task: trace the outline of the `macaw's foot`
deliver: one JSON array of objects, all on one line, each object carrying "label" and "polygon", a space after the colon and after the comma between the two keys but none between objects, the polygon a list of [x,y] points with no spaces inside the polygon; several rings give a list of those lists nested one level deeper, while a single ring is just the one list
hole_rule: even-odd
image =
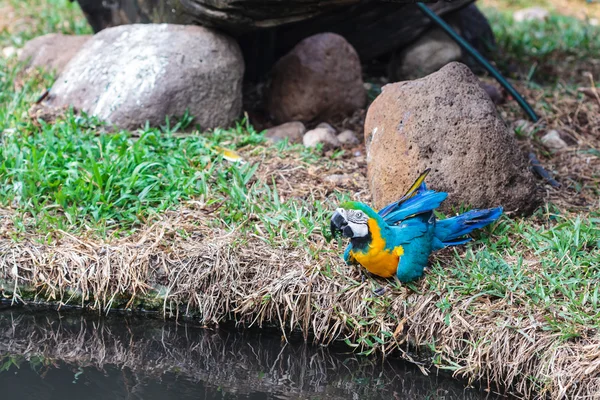
[{"label": "macaw's foot", "polygon": [[383,295],[386,291],[386,287],[381,287],[375,290],[374,289],[374,294],[379,297]]},{"label": "macaw's foot", "polygon": [[367,281],[367,277],[366,273],[362,270],[361,271],[361,283],[365,283],[363,282]]}]

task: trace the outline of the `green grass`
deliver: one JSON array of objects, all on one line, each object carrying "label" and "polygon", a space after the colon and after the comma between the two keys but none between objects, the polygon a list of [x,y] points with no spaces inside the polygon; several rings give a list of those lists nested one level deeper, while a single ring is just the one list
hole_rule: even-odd
[{"label": "green grass", "polygon": [[[494,61],[508,74],[508,64],[516,65],[526,79],[531,81],[535,76],[541,80],[553,80],[564,78],[565,72],[572,72],[572,65],[579,63],[584,64],[595,58],[600,54],[600,27],[590,25],[585,21],[572,17],[551,13],[546,21],[529,21],[517,22],[513,20],[512,12],[502,11],[490,8],[482,8],[491,25],[500,51],[494,57]],[[543,71],[548,68],[551,72]]]},{"label": "green grass", "polygon": [[[43,124],[39,131],[28,134],[17,130],[6,132],[0,151],[0,196],[5,206],[15,202],[20,212],[32,214],[39,228],[77,229],[85,225],[100,231],[112,228],[125,229],[146,221],[148,217],[161,212],[183,200],[198,196],[219,198],[212,194],[207,181],[212,178],[218,183],[228,174],[237,185],[246,182],[252,177],[252,168],[247,165],[236,167],[219,158],[212,148],[213,143],[219,143],[224,136],[234,137],[236,131],[217,131],[209,136],[195,135],[182,139],[173,136],[179,127],[142,130],[139,139],[126,132],[115,134],[97,134],[92,120],[71,115],[53,125]],[[256,134],[250,131],[245,141],[252,141]]]},{"label": "green grass", "polygon": [[[266,235],[266,241],[278,237],[286,239],[295,225],[305,238],[318,228],[312,216],[315,211],[321,216],[325,211],[323,204],[313,198],[302,204],[295,200],[280,201],[276,186],[257,183],[254,177],[258,164],[233,164],[223,159],[214,148],[219,145],[232,149],[262,142],[264,137],[242,121],[234,129],[192,134],[184,138],[174,136],[182,129],[192,130],[187,119],[171,126],[167,120],[162,128],[147,128],[136,132],[102,133],[102,124],[91,117],[69,114],[52,124],[33,121],[26,117],[27,111],[36,98],[53,82],[54,76],[42,72],[30,74],[23,80],[21,67],[13,60],[0,60],[0,131],[4,132],[0,147],[0,204],[15,208],[19,216],[16,225],[20,232],[50,232],[60,229],[76,233],[87,232],[96,235],[126,235],[163,212],[191,199],[202,199],[207,206],[227,204],[217,208],[216,215],[225,226],[232,227],[255,215],[265,222],[266,232],[255,232]],[[77,5],[66,0],[39,0],[22,9],[16,1],[11,2],[20,17],[33,16],[41,22],[10,36],[5,31],[0,37],[1,45],[21,45],[29,38],[48,32],[90,33]],[[284,143],[278,146],[278,152],[292,151],[306,162],[322,162],[315,152],[302,149],[294,151]]]},{"label": "green grass", "polygon": [[[162,128],[147,128],[137,132],[101,133],[102,124],[93,118],[69,113],[52,125],[40,121],[40,127],[21,115],[46,80],[33,80],[18,93],[9,93],[16,71],[5,66],[5,90],[0,98],[5,106],[0,114],[0,128],[4,133],[0,148],[0,204],[14,207],[20,215],[34,218],[20,218],[16,225],[23,231],[37,230],[44,233],[58,229],[74,232],[91,231],[102,236],[108,234],[126,234],[164,211],[190,199],[202,199],[207,207],[217,204],[227,204],[218,208],[216,214],[223,223],[230,227],[255,214],[265,221],[267,239],[289,236],[285,222],[296,223],[304,227],[301,231],[309,235],[314,227],[307,205],[290,200],[280,201],[276,186],[257,182],[254,176],[258,165],[249,163],[239,164],[226,161],[215,148],[219,145],[230,149],[263,143],[264,137],[242,121],[236,128],[180,137],[174,135],[181,129],[188,128],[189,118],[171,126],[167,120]],[[305,162],[315,162],[318,158],[315,152],[290,147],[283,143],[277,151],[298,154]],[[314,205],[324,211],[319,202],[314,201]]]},{"label": "green grass", "polygon": [[573,17],[550,14],[548,21],[532,21],[514,22],[511,14],[489,10],[486,14],[490,21],[498,44],[507,53],[516,58],[524,58],[531,57],[542,58],[557,54],[565,54],[586,57],[597,57],[600,49],[600,27],[590,25],[583,21]]},{"label": "green grass", "polygon": [[10,5],[16,11],[17,17],[20,21],[13,29],[9,30],[0,31],[0,42],[2,47],[11,46],[20,47],[24,45],[26,41],[43,34],[52,33],[77,34],[89,34],[93,33],[91,28],[84,17],[78,4],[76,1],[72,2],[68,0],[27,0],[26,5],[20,0],[6,0],[5,4]]},{"label": "green grass", "polygon": [[455,247],[453,263],[436,262],[433,267],[434,273],[429,278],[431,290],[435,290],[441,276],[447,280],[444,288],[449,297],[482,296],[494,299],[507,299],[524,310],[542,310],[546,319],[545,328],[559,334],[565,340],[585,335],[600,327],[600,290],[598,286],[600,279],[600,210],[592,210],[589,215],[565,214],[551,205],[547,210],[540,209],[531,219],[504,219],[496,227],[486,228],[487,234],[477,234],[479,240],[462,254]]}]

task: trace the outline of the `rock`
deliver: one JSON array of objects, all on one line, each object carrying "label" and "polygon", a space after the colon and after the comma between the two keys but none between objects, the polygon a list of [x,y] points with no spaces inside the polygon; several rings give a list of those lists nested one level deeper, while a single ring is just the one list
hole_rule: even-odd
[{"label": "rock", "polygon": [[202,130],[228,126],[241,114],[242,98],[242,81],[244,66],[239,47],[233,39],[203,27],[163,24],[134,24],[108,28],[93,36],[67,66],[53,87],[47,103],[54,106],[69,105],[98,117],[122,129],[137,129],[148,121],[152,127],[163,125],[167,116],[182,116],[188,110]]},{"label": "rock", "polygon": [[303,142],[304,146],[309,147],[316,147],[319,143],[323,143],[323,149],[328,150],[338,148],[342,145],[341,144],[335,134],[326,128],[316,128],[305,133],[303,138]]},{"label": "rock", "polygon": [[549,11],[541,7],[529,7],[531,8],[520,9],[522,10],[515,11],[513,15],[513,19],[517,22],[521,22],[535,20],[542,21],[549,17]]},{"label": "rock", "polygon": [[350,182],[353,180],[353,176],[349,174],[333,174],[326,177],[325,178],[326,181],[334,184],[338,185]]},{"label": "rock", "polygon": [[357,109],[365,107],[367,99],[363,84],[360,60],[354,48],[340,35],[329,33],[322,33],[304,39],[277,62],[272,71],[272,79],[268,94],[267,106],[270,113],[278,121],[283,122],[295,120],[308,122],[318,119],[329,119],[352,114]]},{"label": "rock", "polygon": [[[498,56],[498,47],[490,23],[486,17],[478,8],[474,2],[466,6],[461,8],[446,15],[444,19],[453,26],[460,32],[461,36],[483,55],[492,61]],[[484,74],[486,70],[481,66],[478,61],[466,52],[463,52],[463,57],[461,62],[465,63],[476,75]]]},{"label": "rock", "polygon": [[380,208],[400,198],[420,173],[427,168],[432,168],[427,180],[428,188],[448,192],[448,198],[441,206],[442,211],[450,211],[452,206],[464,204],[479,208],[501,206],[506,210],[526,214],[532,212],[540,202],[533,173],[529,172],[526,157],[519,149],[516,139],[498,116],[495,106],[480,85],[478,79],[464,64],[453,62],[427,77],[417,80],[386,85],[368,110],[365,125],[365,140],[367,152],[368,179],[375,207]]},{"label": "rock", "polygon": [[600,24],[600,20],[597,18],[590,18],[588,22],[590,26],[599,26]]},{"label": "rock", "polygon": [[[282,1],[226,0],[77,0],[95,32],[110,26],[137,23],[159,23],[194,24],[211,28],[236,37],[246,59],[245,80],[259,81],[272,69],[274,58],[286,53],[306,37],[323,32],[338,33],[354,46],[364,63],[379,58],[414,41],[432,21],[410,2],[402,1],[398,2],[351,0],[288,0]],[[444,18],[453,11],[463,9],[474,0],[431,1],[427,4],[435,14]]]},{"label": "rock", "polygon": [[287,138],[289,143],[302,143],[304,134],[306,133],[306,128],[302,122],[294,121],[296,122],[291,122],[280,125],[267,129],[265,136],[271,142],[275,143]]},{"label": "rock", "polygon": [[32,68],[41,67],[50,71],[54,71],[60,74],[72,58],[79,52],[83,45],[89,41],[92,35],[69,35],[52,33],[34,38],[26,43],[19,57],[20,61],[27,61],[27,68]]},{"label": "rock", "polygon": [[480,86],[481,86],[496,105],[499,105],[504,103],[505,102],[505,98],[504,96],[498,88],[497,86],[483,82],[480,82]]},{"label": "rock", "polygon": [[344,130],[346,131],[341,132],[337,137],[339,141],[342,145],[346,145],[351,146],[358,145],[360,142],[356,134],[351,130]]},{"label": "rock", "polygon": [[33,104],[29,109],[27,113],[28,116],[34,125],[38,126],[40,125],[39,121],[42,121],[47,124],[54,124],[56,120],[60,118],[64,118],[68,113],[68,108],[64,107],[54,107],[46,105],[38,104]]},{"label": "rock", "polygon": [[16,48],[12,46],[9,46],[2,49],[2,53],[3,57],[7,59],[12,57],[16,55],[17,56],[18,56],[22,53],[22,49],[16,49]]},{"label": "rock", "polygon": [[450,38],[445,32],[438,28],[434,28],[422,35],[419,39],[409,46],[393,54],[392,58],[389,65],[389,76],[392,81],[399,81],[415,79],[428,75],[438,70],[445,65],[453,61],[459,61],[462,56],[462,51],[459,45]]},{"label": "rock", "polygon": [[551,130],[545,134],[541,139],[541,141],[548,149],[552,151],[556,151],[561,150],[569,146],[561,137],[560,133],[556,130]]},{"label": "rock", "polygon": [[519,119],[512,124],[512,128],[514,132],[520,136],[528,136],[533,133],[534,129],[535,131],[535,126],[529,121],[521,119]]},{"label": "rock", "polygon": [[326,129],[331,132],[331,133],[336,134],[337,132],[335,128],[329,124],[325,122],[324,122],[317,124],[316,128],[322,128]]}]

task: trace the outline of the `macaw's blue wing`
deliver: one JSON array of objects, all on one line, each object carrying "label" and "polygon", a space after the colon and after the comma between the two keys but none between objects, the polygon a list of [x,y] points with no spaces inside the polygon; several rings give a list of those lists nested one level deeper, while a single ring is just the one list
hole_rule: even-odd
[{"label": "macaw's blue wing", "polygon": [[400,224],[395,226],[393,229],[393,233],[395,237],[394,243],[399,244],[405,247],[406,244],[410,244],[415,240],[417,240],[426,235],[429,228],[426,215],[422,215],[417,218],[404,221]]},{"label": "macaw's blue wing", "polygon": [[424,180],[431,169],[426,169],[419,177],[407,192],[401,199],[388,205],[378,212],[388,225],[393,225],[411,216],[429,212],[437,208],[447,198],[447,193],[427,190]]},{"label": "macaw's blue wing", "polygon": [[350,253],[352,249],[352,243],[349,243],[344,253],[343,258],[346,264],[348,265],[350,264],[352,260],[350,260]]},{"label": "macaw's blue wing", "polygon": [[446,199],[448,193],[442,192],[436,192],[431,190],[427,190],[416,194],[413,198],[411,198],[398,205],[397,209],[389,213],[384,217],[384,221],[389,225],[393,225],[409,217],[430,212],[439,207],[442,202]]},{"label": "macaw's blue wing", "polygon": [[421,277],[424,269],[428,263],[428,259],[432,246],[431,242],[434,226],[429,220],[433,215],[422,214],[413,219],[402,222],[397,231],[400,241],[404,243],[402,245],[404,251],[400,258],[396,273],[397,278],[404,283],[413,281]]},{"label": "macaw's blue wing", "polygon": [[389,213],[396,210],[404,201],[413,196],[420,191],[426,190],[424,182],[426,176],[427,176],[431,169],[427,168],[415,181],[404,195],[398,200],[388,205],[379,211],[380,217],[385,217]]}]

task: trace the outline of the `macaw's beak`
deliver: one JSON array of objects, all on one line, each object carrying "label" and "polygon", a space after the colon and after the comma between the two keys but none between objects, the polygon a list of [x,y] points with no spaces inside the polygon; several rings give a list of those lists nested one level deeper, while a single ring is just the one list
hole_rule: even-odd
[{"label": "macaw's beak", "polygon": [[342,233],[344,237],[345,236],[351,238],[354,236],[352,229],[348,224],[346,220],[337,210],[333,215],[331,219],[330,226],[332,237],[335,238],[338,233]]}]

